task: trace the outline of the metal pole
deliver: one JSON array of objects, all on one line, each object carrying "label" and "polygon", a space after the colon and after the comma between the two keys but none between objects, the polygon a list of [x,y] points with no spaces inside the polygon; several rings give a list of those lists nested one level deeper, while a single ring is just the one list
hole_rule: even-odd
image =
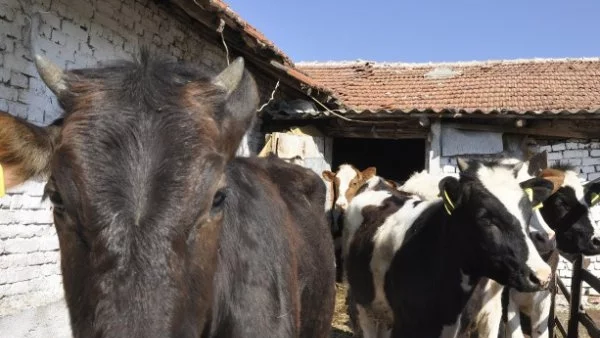
[{"label": "metal pole", "polygon": [[582,277],[583,261],[583,255],[578,255],[574,261],[572,266],[573,268],[571,291],[570,313],[568,325],[567,338],[578,338],[579,315],[581,300]]},{"label": "metal pole", "polygon": [[554,331],[556,318],[555,316],[556,296],[558,289],[557,281],[555,280],[559,277],[556,275],[559,271],[556,271],[553,276],[552,284],[551,288],[551,306],[548,320],[549,320],[548,326],[549,334],[549,338],[554,338]]}]

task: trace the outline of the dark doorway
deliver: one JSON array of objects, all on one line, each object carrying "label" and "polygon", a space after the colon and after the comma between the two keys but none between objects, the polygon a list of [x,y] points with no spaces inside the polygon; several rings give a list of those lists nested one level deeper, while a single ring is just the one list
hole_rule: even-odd
[{"label": "dark doorway", "polygon": [[335,138],[333,141],[333,170],[337,170],[340,165],[346,163],[352,164],[360,170],[364,170],[368,167],[373,166],[377,168],[377,174],[387,179],[391,179],[400,182],[406,181],[413,172],[423,170],[425,166],[425,139],[403,139],[399,140],[377,139],[349,138]]}]

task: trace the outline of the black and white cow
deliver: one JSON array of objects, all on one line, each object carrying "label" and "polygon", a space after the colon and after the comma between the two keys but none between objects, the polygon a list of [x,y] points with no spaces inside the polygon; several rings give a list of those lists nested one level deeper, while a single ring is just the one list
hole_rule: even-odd
[{"label": "black and white cow", "polygon": [[[544,203],[540,211],[544,219],[556,234],[558,250],[566,254],[574,254],[595,255],[600,254],[600,238],[596,232],[591,217],[590,207],[597,203],[600,199],[600,182],[593,182],[583,186],[574,168],[557,166],[543,171],[538,175],[554,182],[554,192]],[[520,319],[520,312],[529,317],[530,326],[524,329],[531,334],[532,338],[549,337],[548,322],[551,305],[551,296],[550,291],[545,290],[533,293],[523,293],[511,289],[509,297],[507,331],[511,338],[524,337]],[[554,250],[545,254],[554,272],[558,263],[558,251]]]},{"label": "black and white cow", "polygon": [[527,225],[532,214],[532,205],[522,188],[532,188],[534,203],[546,198],[552,190],[552,183],[543,179],[533,179],[520,185],[514,176],[518,168],[513,165],[503,165],[493,162],[470,161],[459,159],[460,178],[446,177],[439,182],[439,189],[443,199],[425,201],[416,196],[410,196],[382,184],[371,190],[356,195],[348,207],[344,217],[344,253],[350,292],[356,302],[360,327],[365,337],[452,337],[456,335],[461,312],[479,278],[488,277],[523,291],[532,291],[547,287],[551,271],[549,266],[541,259],[527,233]]}]

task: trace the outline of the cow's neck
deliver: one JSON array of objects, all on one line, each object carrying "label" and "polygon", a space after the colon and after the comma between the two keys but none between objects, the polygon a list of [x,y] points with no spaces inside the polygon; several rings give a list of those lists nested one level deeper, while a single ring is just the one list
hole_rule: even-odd
[{"label": "cow's neck", "polygon": [[[401,251],[396,261],[397,267],[392,267],[392,271],[402,271],[402,265],[411,265],[410,261],[414,261],[414,257],[419,256],[419,261],[422,266],[415,277],[407,276],[398,276],[406,286],[414,288],[414,293],[421,295],[416,298],[398,295],[400,299],[417,312],[422,308],[424,312],[414,313],[394,329],[400,335],[426,334],[435,336],[452,330],[459,321],[461,312],[474,289],[477,280],[467,275],[462,267],[462,261],[459,244],[454,238],[459,235],[453,229],[460,225],[454,224],[444,209],[443,204],[439,203],[431,206],[415,223],[407,234]],[[420,320],[427,320],[432,324],[424,333],[422,327],[415,327],[414,317],[424,317]],[[418,271],[410,271],[416,275]]]}]

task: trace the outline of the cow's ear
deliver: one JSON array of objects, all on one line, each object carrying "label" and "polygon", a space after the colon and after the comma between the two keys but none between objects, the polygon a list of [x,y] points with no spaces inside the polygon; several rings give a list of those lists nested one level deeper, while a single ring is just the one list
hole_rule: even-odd
[{"label": "cow's ear", "polygon": [[398,188],[398,184],[394,181],[390,180],[385,179],[387,180],[385,180],[388,185],[393,188],[396,189]]},{"label": "cow's ear", "polygon": [[222,149],[229,157],[233,157],[245,133],[251,126],[256,115],[259,101],[259,92],[255,81],[250,73],[246,71],[243,58],[237,57],[231,64],[212,80],[213,84],[222,89],[225,94],[225,104],[224,111],[216,112],[220,115],[215,117],[220,125],[221,133],[221,143]]},{"label": "cow's ear", "polygon": [[452,214],[457,205],[460,198],[461,189],[459,181],[455,178],[450,176],[442,179],[439,184],[440,195],[444,202],[444,206],[448,214]]},{"label": "cow's ear", "polygon": [[375,176],[376,174],[376,167],[369,167],[367,168],[361,172],[362,176],[362,179],[366,181],[367,180]]},{"label": "cow's ear", "polygon": [[466,159],[461,157],[458,157],[457,160],[457,165],[460,172],[464,172],[465,171],[469,168],[470,164],[469,160]]},{"label": "cow's ear", "polygon": [[553,182],[545,179],[536,177],[525,181],[520,183],[521,188],[523,189],[531,202],[534,208],[539,208],[546,199],[551,196],[553,192],[554,186]]},{"label": "cow's ear", "polygon": [[327,170],[322,172],[322,176],[324,180],[330,182],[334,182],[335,177],[335,173]]},{"label": "cow's ear", "polygon": [[544,151],[543,152],[537,153],[531,157],[528,161],[528,174],[531,176],[537,176],[542,170],[547,168],[547,153],[548,152]]},{"label": "cow's ear", "polygon": [[600,182],[594,182],[590,184],[585,186],[585,199],[589,206],[592,206],[600,202]]},{"label": "cow's ear", "polygon": [[52,155],[59,136],[62,120],[47,127],[38,127],[24,120],[4,112],[0,112],[0,164],[3,168],[3,184],[6,189],[13,187],[20,184],[33,177],[47,176],[49,172],[49,166]]}]

